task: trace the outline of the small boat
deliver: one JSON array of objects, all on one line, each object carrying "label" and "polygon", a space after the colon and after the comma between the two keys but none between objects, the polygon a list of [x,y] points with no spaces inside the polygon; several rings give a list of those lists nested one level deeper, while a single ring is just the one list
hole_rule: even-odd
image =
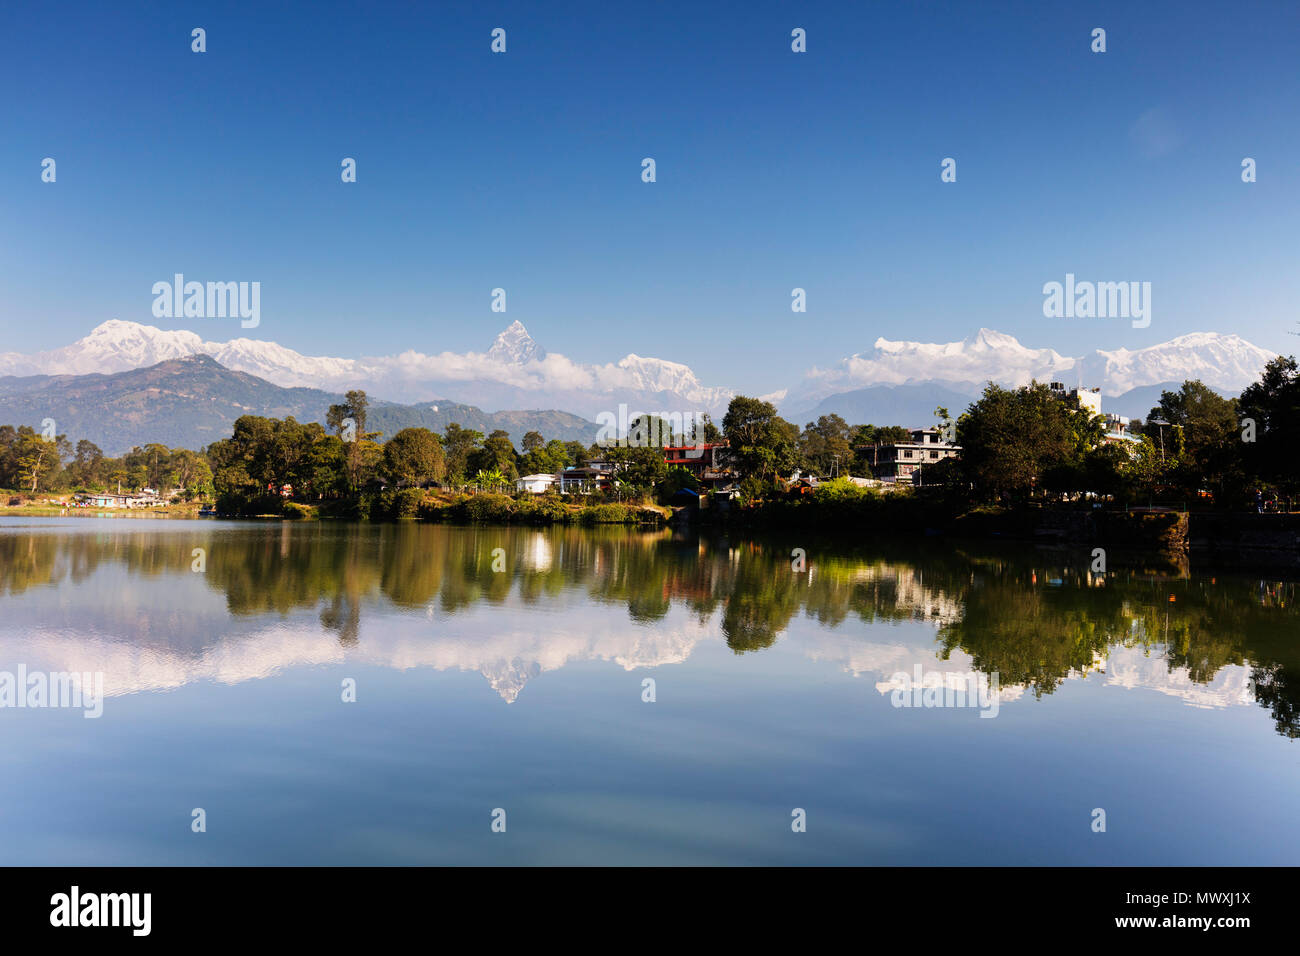
[{"label": "small boat", "polygon": [[201,517],[217,517],[217,512],[214,506],[205,506],[199,509],[198,515]]}]

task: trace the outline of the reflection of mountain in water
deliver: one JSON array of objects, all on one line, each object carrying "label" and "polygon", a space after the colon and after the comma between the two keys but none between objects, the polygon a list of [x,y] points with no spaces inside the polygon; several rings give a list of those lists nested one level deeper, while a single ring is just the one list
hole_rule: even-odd
[{"label": "reflection of mountain in water", "polygon": [[[787,546],[749,541],[735,543],[574,529],[458,529],[435,526],[282,525],[118,522],[108,532],[77,521],[29,530],[0,525],[0,659],[53,669],[103,671],[110,695],[175,687],[199,680],[235,682],[274,675],[289,668],[351,661],[400,669],[423,667],[479,672],[505,701],[515,701],[528,680],[578,661],[605,661],[630,670],[686,661],[701,642],[720,639],[737,655],[769,648],[784,634],[804,654],[889,689],[894,675],[920,665],[930,671],[999,673],[1003,701],[1052,693],[1063,681],[1086,677],[1112,687],[1153,689],[1205,708],[1258,702],[1272,711],[1281,733],[1297,734],[1296,649],[1282,636],[1296,631],[1293,585],[1194,578],[1164,580],[1112,573],[1105,580],[1031,556],[969,557],[956,552],[851,553],[808,547],[809,571],[792,572]],[[207,552],[206,573],[189,572],[194,546]],[[505,548],[507,572],[491,571],[491,553]]]}]

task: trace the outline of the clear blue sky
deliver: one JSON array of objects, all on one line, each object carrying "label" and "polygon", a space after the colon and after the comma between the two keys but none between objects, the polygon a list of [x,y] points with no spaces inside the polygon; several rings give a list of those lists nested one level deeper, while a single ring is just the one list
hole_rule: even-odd
[{"label": "clear blue sky", "polygon": [[[630,351],[687,362],[708,382],[761,392],[791,384],[806,367],[869,348],[877,336],[944,342],[988,326],[1068,353],[1152,344],[1192,330],[1235,331],[1267,348],[1295,352],[1300,284],[1300,7],[1293,3],[903,3],[843,3],[223,3],[5,4],[0,24],[0,350],[29,351],[63,345],[110,317],[185,328],[219,341],[245,334],[233,320],[153,320],[150,286],[180,270],[190,279],[261,281],[262,325],[249,333],[314,355],[484,349],[499,328],[519,318],[545,347],[584,361],[610,361]],[[1121,320],[1045,320],[1040,287],[1069,271],[1083,279],[1152,281],[1153,321],[1142,331]],[[791,287],[808,289],[808,315],[791,315]],[[491,288],[507,288],[508,315],[489,312]],[[958,159],[958,183],[940,183],[940,159]],[[358,183],[340,183],[342,157],[358,160]],[[208,53],[190,52],[190,28],[206,28]],[[490,30],[507,29],[508,53],[490,53]],[[808,53],[790,52],[791,28],[807,29]],[[1259,182],[1240,182],[1242,157],[1257,159]],[[1105,27],[1109,52],[1091,53],[1089,32]],[[58,183],[39,181],[43,157],[57,159]],[[656,158],[658,182],[641,183],[640,159]]]}]

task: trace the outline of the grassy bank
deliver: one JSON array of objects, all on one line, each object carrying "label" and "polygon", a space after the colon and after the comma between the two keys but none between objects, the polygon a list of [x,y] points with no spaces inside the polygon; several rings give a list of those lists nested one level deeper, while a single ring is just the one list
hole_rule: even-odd
[{"label": "grassy bank", "polygon": [[643,502],[594,502],[555,495],[460,494],[436,490],[414,489],[391,489],[350,498],[311,504],[281,500],[272,496],[249,501],[223,499],[218,504],[219,513],[244,517],[275,517],[293,520],[342,520],[387,521],[413,520],[433,522],[542,525],[561,524],[594,525],[663,525],[671,514],[670,509]]}]

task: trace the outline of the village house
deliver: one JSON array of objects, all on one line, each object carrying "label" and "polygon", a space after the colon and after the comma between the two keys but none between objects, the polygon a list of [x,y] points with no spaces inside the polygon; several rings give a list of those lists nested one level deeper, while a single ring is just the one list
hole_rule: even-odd
[{"label": "village house", "polygon": [[557,491],[561,494],[584,494],[599,490],[601,491],[613,488],[613,471],[594,462],[588,467],[571,467],[553,474],[535,474],[524,476],[516,480],[515,485],[517,491],[535,494],[542,494],[552,491]]},{"label": "village house", "polygon": [[669,468],[680,467],[690,472],[705,489],[718,490],[731,487],[736,481],[729,459],[727,442],[662,447],[665,465]]},{"label": "village house", "polygon": [[584,494],[594,490],[611,490],[614,486],[613,471],[605,467],[600,467],[601,463],[593,462],[588,467],[569,467],[557,474],[560,494],[576,493]]},{"label": "village house", "polygon": [[151,489],[143,489],[138,493],[83,492],[74,495],[74,506],[111,509],[116,508],[136,508],[159,507],[167,502]]},{"label": "village house", "polygon": [[542,494],[555,488],[560,479],[560,474],[534,474],[520,477],[516,482],[516,491],[525,492],[536,494]]}]

